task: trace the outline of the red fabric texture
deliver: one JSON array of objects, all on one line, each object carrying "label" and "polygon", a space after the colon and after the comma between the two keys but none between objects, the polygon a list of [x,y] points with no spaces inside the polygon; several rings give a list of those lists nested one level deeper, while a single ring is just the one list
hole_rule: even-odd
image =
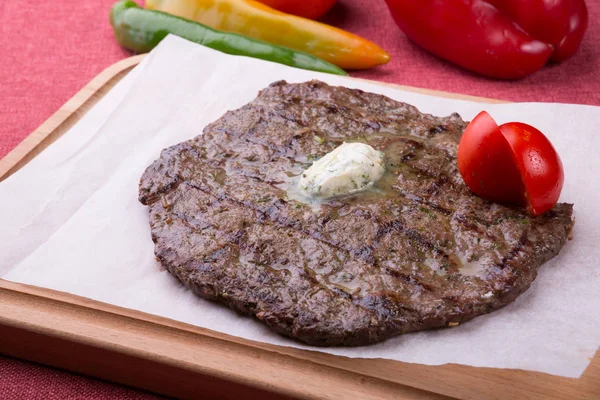
[{"label": "red fabric texture", "polygon": [[33,400],[115,400],[120,399],[143,400],[159,400],[165,398],[160,396],[118,385],[70,373],[7,357],[0,357],[0,399],[5,400],[20,400],[24,399]]},{"label": "red fabric texture", "polygon": [[[115,62],[130,55],[115,42],[107,17],[109,9],[114,0],[82,1],[78,0],[44,1],[0,0],[0,17],[0,157],[5,155],[97,74]],[[392,60],[388,65],[366,71],[352,72],[357,77],[445,91],[517,101],[546,101],[600,105],[600,69],[599,65],[600,19],[600,0],[588,0],[590,26],[579,52],[564,64],[549,66],[529,77],[518,81],[501,81],[484,78],[454,66],[427,53],[410,42],[395,25],[383,0],[341,0],[323,20],[373,40],[390,53]],[[79,399],[154,398],[149,394],[12,359],[0,357],[0,394],[3,399]]]}]

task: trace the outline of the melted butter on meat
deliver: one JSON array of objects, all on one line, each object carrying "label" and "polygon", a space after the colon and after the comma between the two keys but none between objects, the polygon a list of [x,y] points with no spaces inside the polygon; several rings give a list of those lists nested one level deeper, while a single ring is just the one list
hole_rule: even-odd
[{"label": "melted butter on meat", "polygon": [[364,143],[344,143],[315,162],[302,174],[299,183],[300,191],[305,195],[312,198],[325,199],[355,193],[369,188],[383,176],[385,171],[383,153]]}]

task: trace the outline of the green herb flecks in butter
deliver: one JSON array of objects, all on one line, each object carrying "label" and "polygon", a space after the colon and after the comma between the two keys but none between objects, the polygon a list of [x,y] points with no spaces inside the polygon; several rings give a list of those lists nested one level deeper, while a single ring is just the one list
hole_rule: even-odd
[{"label": "green herb flecks in butter", "polygon": [[385,169],[383,161],[385,157],[383,153],[364,143],[344,143],[317,161],[302,174],[299,184],[301,190],[308,196],[323,199],[359,192],[371,186],[383,176]]}]

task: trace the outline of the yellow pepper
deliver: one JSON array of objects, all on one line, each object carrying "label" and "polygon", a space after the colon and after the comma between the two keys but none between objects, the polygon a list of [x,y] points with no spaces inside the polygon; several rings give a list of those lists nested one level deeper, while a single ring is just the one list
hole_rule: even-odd
[{"label": "yellow pepper", "polygon": [[388,54],[374,43],[351,33],[322,23],[280,12],[253,0],[146,0],[146,8],[161,11],[199,22],[218,30],[237,33],[311,54],[345,69],[363,69],[387,63],[390,58]]}]

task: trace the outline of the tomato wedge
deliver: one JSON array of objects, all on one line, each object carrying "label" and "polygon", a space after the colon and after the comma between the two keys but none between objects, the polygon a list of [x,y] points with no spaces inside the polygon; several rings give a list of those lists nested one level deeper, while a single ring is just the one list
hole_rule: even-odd
[{"label": "tomato wedge", "polygon": [[458,147],[458,166],[463,179],[472,192],[491,201],[523,205],[522,199],[524,190],[521,180],[520,172],[516,166],[509,143],[504,137],[498,125],[488,113],[484,111],[476,116],[467,127],[464,132]]},{"label": "tomato wedge", "polygon": [[458,150],[458,167],[464,181],[472,192],[491,201],[525,206],[534,215],[539,215],[551,209],[558,201],[564,181],[564,173],[562,163],[556,151],[544,134],[532,126],[518,122],[510,122],[499,126],[487,112],[482,111],[471,122],[464,131]]},{"label": "tomato wedge", "polygon": [[541,214],[551,209],[558,202],[564,181],[564,174],[562,162],[555,149],[543,133],[530,125],[518,122],[509,122],[500,126],[501,131],[511,148],[518,168],[521,174],[521,178],[525,186],[526,204],[529,210],[535,215]]}]

